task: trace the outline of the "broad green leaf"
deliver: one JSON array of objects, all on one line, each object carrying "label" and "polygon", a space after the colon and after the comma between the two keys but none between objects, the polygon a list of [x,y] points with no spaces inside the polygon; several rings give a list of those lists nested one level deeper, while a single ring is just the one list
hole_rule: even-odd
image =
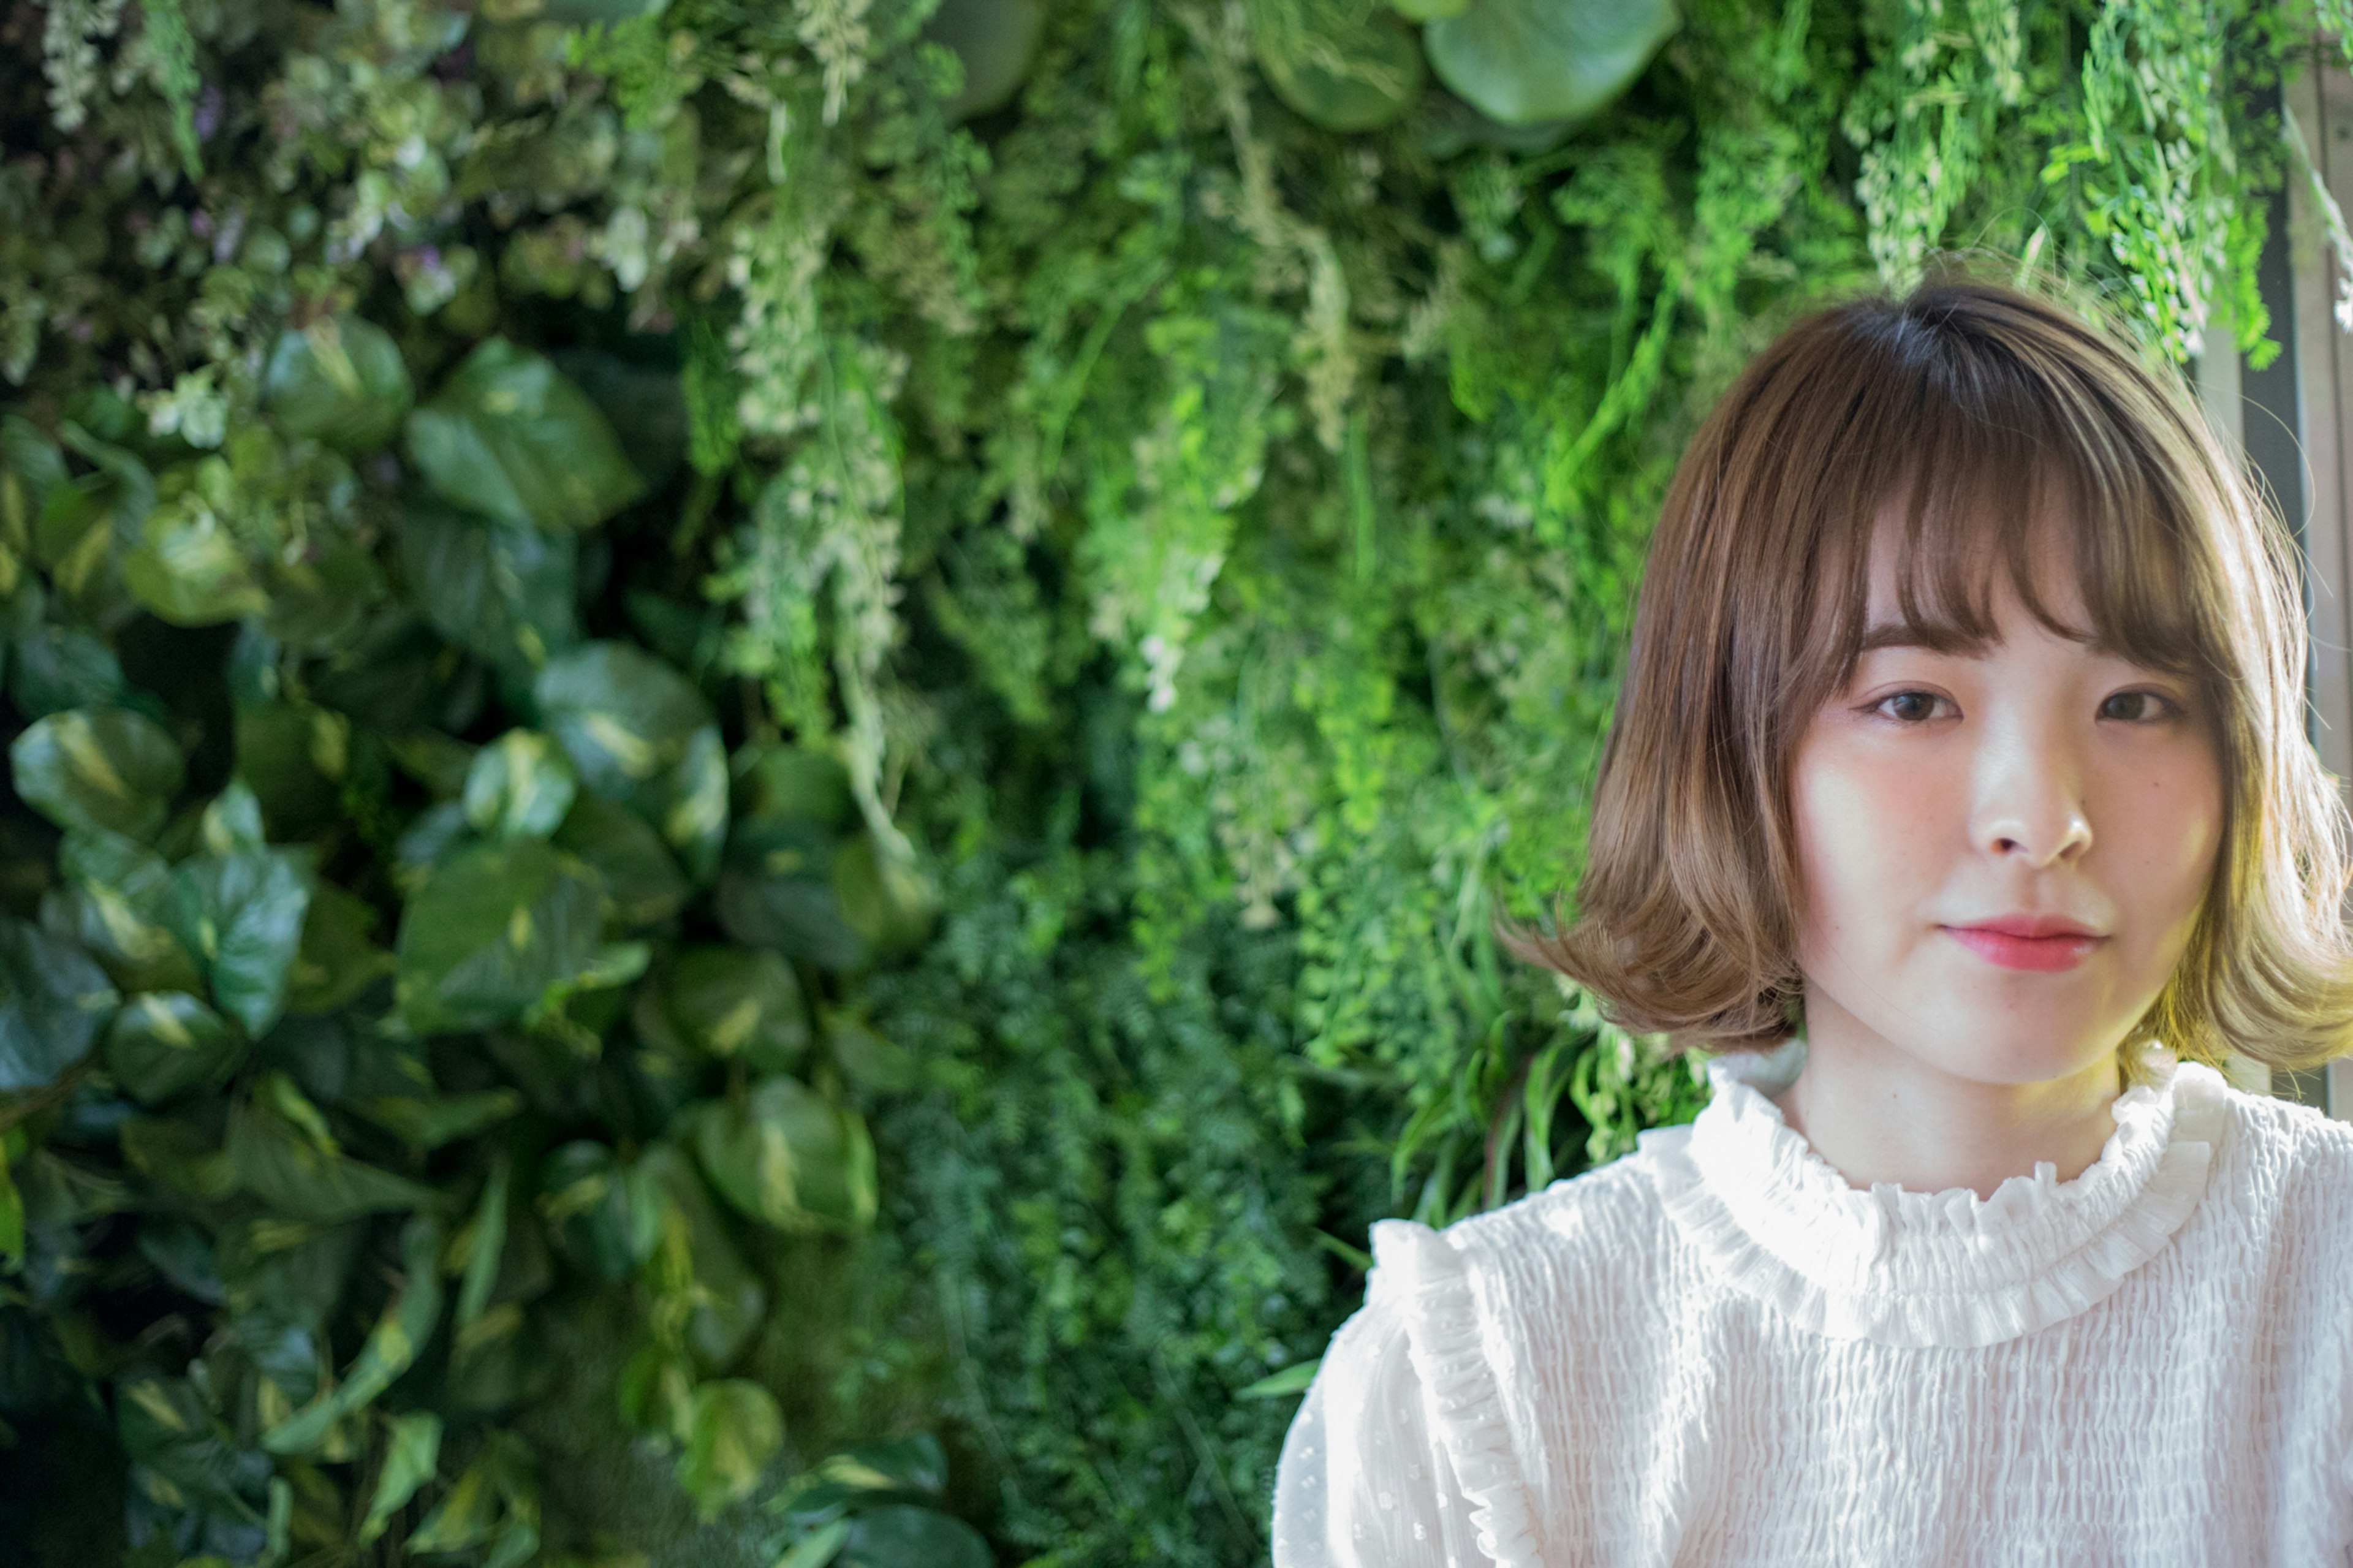
[{"label": "broad green leaf", "polygon": [[554,837],[555,846],[580,858],[602,876],[614,917],[624,926],[641,927],[666,921],[684,905],[693,889],[658,833],[644,819],[627,808],[595,794],[578,795]]},{"label": "broad green leaf", "polygon": [[837,844],[831,831],[809,821],[764,816],[734,824],[715,894],[715,912],[724,931],[735,941],[830,969],[854,969],[865,963],[874,952],[871,941],[848,921],[832,877]]},{"label": "broad green leaf", "polygon": [[121,708],[85,708],[54,713],[36,721],[16,737],[9,748],[15,786],[21,798],[64,828],[97,828],[142,839],[152,838],[162,826],[185,777],[180,750],[160,725],[138,713]]},{"label": "broad green leaf", "polygon": [[1493,120],[1510,125],[1585,118],[1609,103],[1637,78],[1681,19],[1673,0],[1474,0],[1459,15],[1430,21],[1422,37],[1432,70],[1448,88]]},{"label": "broad green leaf", "polygon": [[367,1214],[417,1208],[435,1202],[434,1189],[322,1148],[280,1116],[253,1105],[233,1109],[229,1119],[227,1148],[241,1186],[284,1216],[332,1224]]},{"label": "broad green leaf", "polygon": [[564,1249],[586,1268],[607,1279],[619,1279],[651,1254],[659,1235],[661,1215],[659,1189],[618,1163],[611,1147],[583,1139],[562,1146],[549,1153],[541,1167],[539,1208]]},{"label": "broad green leaf", "polygon": [[783,1417],[774,1396],[762,1385],[741,1378],[705,1383],[693,1391],[686,1418],[688,1436],[677,1468],[681,1486],[697,1500],[704,1519],[712,1518],[723,1506],[747,1497],[783,1443]]},{"label": "broad green leaf", "polygon": [[[122,559],[124,580],[138,601],[162,620],[182,626],[204,626],[264,612],[269,605],[257,568],[227,522],[195,489],[166,500],[145,518],[139,544]],[[227,463],[216,457],[206,461],[226,477]]]},{"label": "broad green leaf", "polygon": [[847,1541],[837,1562],[840,1568],[993,1568],[994,1560],[985,1539],[967,1523],[935,1510],[903,1504],[889,1504],[861,1512],[852,1519]]},{"label": "broad green leaf", "polygon": [[839,846],[831,864],[830,879],[843,919],[878,949],[886,953],[904,951],[921,943],[934,926],[941,906],[939,889],[928,877],[883,852],[871,834],[859,833]]},{"label": "broad green leaf", "polygon": [[1422,52],[1410,28],[1381,0],[1248,0],[1246,6],[1253,50],[1277,96],[1295,112],[1329,131],[1361,132],[1377,129],[1400,117],[1419,98],[1424,79]]},{"label": "broad green leaf", "polygon": [[468,821],[478,831],[494,838],[544,838],[555,833],[578,793],[571,762],[548,736],[520,728],[508,731],[476,753],[464,788],[462,804]]},{"label": "broad green leaf", "polygon": [[320,881],[312,889],[295,959],[288,973],[287,1009],[293,1014],[316,1015],[331,1013],[351,1002],[378,978],[394,972],[394,956],[369,941],[377,917],[374,906],[334,885]]},{"label": "broad green leaf", "polygon": [[700,690],[674,669],[630,645],[607,641],[585,644],[551,661],[533,682],[533,696],[547,726],[569,752],[587,786],[612,798],[628,800],[677,766],[699,732],[715,726],[714,715]]},{"label": "broad green leaf", "polygon": [[811,1037],[807,1008],[797,977],[788,964],[775,952],[717,945],[698,945],[680,952],[662,979],[662,993],[668,1016],[682,1045],[722,1058],[744,1059],[760,1072],[780,1071],[797,1066]]},{"label": "broad green leaf", "polygon": [[16,706],[27,718],[38,718],[77,708],[108,709],[127,706],[133,697],[116,654],[102,639],[84,630],[44,621],[21,632],[9,642],[8,690]]},{"label": "broad green leaf", "polygon": [[0,917],[0,1091],[36,1089],[50,1083],[85,1055],[118,1005],[119,995],[102,970],[78,948],[26,921]]},{"label": "broad green leaf", "polygon": [[862,1023],[849,1017],[836,1016],[828,1020],[822,1031],[828,1054],[850,1081],[871,1090],[888,1093],[902,1091],[913,1087],[918,1075],[915,1058],[905,1047],[881,1036]]},{"label": "broad green leaf", "polygon": [[594,963],[601,940],[603,889],[594,869],[543,841],[526,839],[471,846],[430,869],[404,910],[398,936],[396,988],[401,1011],[416,1033],[426,1034],[477,1028],[518,1016],[556,985],[580,974]]},{"label": "broad green leaf", "polygon": [[571,535],[546,535],[522,522],[501,522],[454,511],[432,501],[416,500],[406,506],[399,540],[401,567],[415,604],[441,636],[499,668],[525,677],[580,640],[575,608],[578,545]]},{"label": "broad green leaf", "polygon": [[69,831],[59,850],[59,871],[66,881],[44,900],[43,925],[81,945],[106,969],[121,990],[200,990],[202,973],[171,926],[176,896],[170,865],[163,857],[135,840],[100,830]]},{"label": "broad green leaf", "polygon": [[767,1294],[733,1242],[704,1182],[687,1155],[670,1142],[658,1141],[646,1147],[633,1173],[657,1194],[659,1226],[656,1262],[671,1247],[682,1249],[692,1276],[694,1306],[687,1326],[687,1346],[704,1368],[715,1370],[733,1364],[765,1319]]},{"label": "broad green leaf", "polygon": [[491,517],[555,533],[595,526],[644,493],[644,481],[629,465],[607,422],[593,402],[542,356],[495,335],[479,344],[430,400],[409,414],[408,451],[438,491],[450,501]]},{"label": "broad green leaf", "polygon": [[386,1307],[340,1384],[262,1436],[262,1446],[273,1454],[300,1454],[317,1448],[333,1424],[367,1406],[414,1362],[440,1319],[444,1292],[438,1262],[442,1240],[441,1223],[429,1214],[419,1214],[408,1219],[402,1235],[403,1285]]},{"label": "broad green leaf", "polygon": [[288,436],[311,437],[346,452],[364,452],[385,445],[398,430],[413,402],[413,385],[399,349],[388,332],[360,316],[344,314],[319,319],[303,329],[290,329],[280,335],[264,374],[262,395],[277,427]]},{"label": "broad green leaf", "polygon": [[267,1033],[284,1009],[290,972],[301,945],[312,882],[301,854],[283,850],[250,849],[229,854],[196,854],[174,869],[175,901],[171,911],[175,932],[195,957],[217,1006],[257,1038]]},{"label": "broad green leaf", "polygon": [[220,1016],[197,997],[176,991],[132,995],[119,1009],[108,1031],[103,1050],[107,1069],[120,1086],[142,1104],[153,1108],[198,1087],[223,1083],[245,1055],[246,1042]]},{"label": "broad green leaf", "polygon": [[405,1413],[386,1419],[385,1454],[356,1541],[364,1548],[383,1533],[393,1515],[435,1476],[442,1432],[441,1418],[429,1410]]},{"label": "broad green leaf", "polygon": [[219,795],[207,803],[199,818],[198,840],[203,849],[218,857],[265,848],[267,838],[259,800],[248,784],[234,777]]},{"label": "broad green leaf", "polygon": [[702,882],[715,872],[727,831],[729,784],[727,763],[710,706],[697,689],[671,668],[624,643],[588,643],[550,662],[533,684],[543,724],[565,745],[587,789],[630,806],[653,825],[691,878]]},{"label": "broad green leaf", "polygon": [[875,1159],[863,1118],[827,1100],[794,1079],[779,1076],[762,1079],[744,1095],[691,1106],[676,1121],[677,1134],[692,1148],[713,1187],[737,1211],[771,1226],[792,1231],[860,1228],[871,1224],[876,1211]]},{"label": "broad green leaf", "polygon": [[684,461],[690,441],[689,418],[678,370],[667,366],[642,364],[598,349],[574,345],[553,350],[549,357],[559,372],[584,393],[604,416],[629,463],[652,492],[665,488]]}]

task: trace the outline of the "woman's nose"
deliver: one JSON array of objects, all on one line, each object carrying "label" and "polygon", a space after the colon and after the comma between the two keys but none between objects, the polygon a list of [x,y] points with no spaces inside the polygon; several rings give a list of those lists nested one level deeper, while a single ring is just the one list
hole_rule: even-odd
[{"label": "woman's nose", "polygon": [[2092,830],[2083,795],[2081,770],[2070,748],[2043,726],[1991,738],[1978,761],[1972,841],[1989,854],[2021,857],[2037,868],[2069,857],[2079,857],[2092,843]]}]

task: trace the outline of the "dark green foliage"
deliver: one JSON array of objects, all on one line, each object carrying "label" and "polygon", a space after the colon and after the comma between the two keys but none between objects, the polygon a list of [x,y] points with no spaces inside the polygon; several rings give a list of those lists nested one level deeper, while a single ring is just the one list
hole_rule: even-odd
[{"label": "dark green foliage", "polygon": [[870,0],[148,5],[37,0],[0,64],[0,672],[13,786],[0,810],[0,1537],[43,1563],[729,1566],[1258,1562],[1275,1457],[1306,1373],[1362,1290],[1367,1223],[1398,1213],[1440,1224],[1605,1161],[1699,1107],[1700,1075],[1495,947],[1489,923],[1574,886],[1649,521],[1693,420],[1779,321],[1828,291],[1911,280],[1940,246],[1977,245],[2107,297],[2160,360],[2204,351],[2220,300],[2240,347],[2270,353],[2253,277],[2283,142],[2259,97],[2313,17],[2300,5],[1688,0],[1673,6],[1486,0]]}]

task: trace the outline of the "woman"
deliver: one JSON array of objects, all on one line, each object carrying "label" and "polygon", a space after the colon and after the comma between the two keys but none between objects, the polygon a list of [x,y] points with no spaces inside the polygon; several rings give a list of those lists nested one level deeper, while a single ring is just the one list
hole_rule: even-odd
[{"label": "woman", "polygon": [[1685,452],[1651,545],[1572,927],[1512,945],[1593,989],[1624,1026],[1710,1049],[1715,1098],[1693,1125],[1646,1131],[1630,1156],[1447,1229],[1382,1221],[1365,1307],[1338,1331],[1287,1439],[1276,1484],[1275,1568],[1785,1563],[2343,1563],[2353,1522],[2353,1126],[2231,1087],[2216,1069],[2232,1049],[2277,1067],[2311,1067],[2353,1046],[2347,811],[2304,736],[2305,640],[2293,551],[2177,386],[2066,309],[2010,288],[1963,279],[1841,304],[1798,321],[1748,367]]}]

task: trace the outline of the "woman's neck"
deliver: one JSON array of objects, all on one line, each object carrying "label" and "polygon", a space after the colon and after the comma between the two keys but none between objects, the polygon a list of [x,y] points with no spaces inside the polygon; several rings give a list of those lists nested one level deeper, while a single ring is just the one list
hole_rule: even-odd
[{"label": "woman's neck", "polygon": [[1991,1082],[1957,1077],[1885,1044],[1810,1028],[1805,1067],[1797,1080],[1772,1098],[1787,1122],[1858,1190],[1884,1181],[1918,1193],[1967,1187],[1984,1199],[2012,1175],[2031,1175],[2040,1161],[2055,1164],[2057,1181],[2071,1181],[2096,1161],[2116,1128],[2109,1109],[2122,1087],[2115,1051],[2062,1078],[2024,1082]]}]

